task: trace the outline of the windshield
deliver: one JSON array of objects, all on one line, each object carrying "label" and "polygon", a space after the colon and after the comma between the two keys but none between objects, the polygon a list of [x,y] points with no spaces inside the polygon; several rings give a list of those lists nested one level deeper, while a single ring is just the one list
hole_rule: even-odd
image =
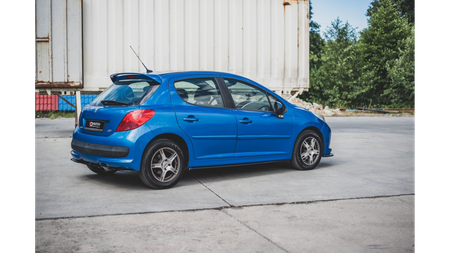
[{"label": "windshield", "polygon": [[136,104],[140,102],[142,97],[148,92],[153,93],[159,86],[159,84],[145,81],[137,82],[132,81],[128,82],[121,81],[120,83],[114,83],[103,92],[95,99],[90,104],[94,106],[109,105],[129,105]]}]

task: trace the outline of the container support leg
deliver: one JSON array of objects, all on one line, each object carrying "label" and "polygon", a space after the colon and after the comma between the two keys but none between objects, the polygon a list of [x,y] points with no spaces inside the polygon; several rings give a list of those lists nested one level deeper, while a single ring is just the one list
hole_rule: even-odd
[{"label": "container support leg", "polygon": [[78,124],[78,119],[80,118],[81,110],[82,109],[81,106],[81,93],[80,91],[76,91],[75,97],[76,115],[75,122],[75,126],[79,125]]}]

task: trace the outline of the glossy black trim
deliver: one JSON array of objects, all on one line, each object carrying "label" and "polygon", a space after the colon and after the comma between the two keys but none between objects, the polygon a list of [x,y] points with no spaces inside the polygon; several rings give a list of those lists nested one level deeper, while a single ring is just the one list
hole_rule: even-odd
[{"label": "glossy black trim", "polygon": [[98,144],[89,143],[76,140],[72,139],[71,146],[74,151],[84,154],[105,157],[109,157],[116,158],[125,157],[127,156],[129,152],[129,147],[114,146]]},{"label": "glossy black trim", "polygon": [[224,103],[226,107],[227,108],[232,109],[236,109],[235,104],[230,92],[223,79],[223,77],[219,77],[215,78],[218,80],[220,90],[223,95],[224,99]]},{"label": "glossy black trim", "polygon": [[[100,164],[96,163],[92,163],[81,159],[71,158],[71,162],[72,161],[76,163],[87,165],[99,166],[103,166]],[[110,170],[132,170],[132,169],[116,167],[108,167],[110,166],[106,167]]]},{"label": "glossy black trim", "polygon": [[203,169],[218,168],[235,167],[242,166],[246,166],[263,164],[267,164],[281,162],[290,162],[290,160],[284,159],[280,160],[277,160],[260,162],[248,163],[235,164],[221,165],[211,166],[195,167],[191,167],[187,168],[190,170],[195,169]]}]

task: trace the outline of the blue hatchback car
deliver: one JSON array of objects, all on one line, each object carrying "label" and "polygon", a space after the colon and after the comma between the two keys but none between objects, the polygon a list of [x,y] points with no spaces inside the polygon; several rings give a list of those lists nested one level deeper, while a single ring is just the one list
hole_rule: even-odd
[{"label": "blue hatchback car", "polygon": [[330,147],[331,131],[323,116],[309,112],[303,108],[293,105],[263,86],[244,77],[228,73],[197,71],[184,72],[120,73],[111,75],[112,85],[82,110],[71,144],[72,161],[84,164],[92,171],[99,174],[110,174],[120,170],[138,170],[142,182],[149,187],[158,189],[171,187],[178,183],[186,169],[192,169],[272,162],[277,161],[289,161],[294,169],[307,170],[315,168],[323,157],[332,156]]}]

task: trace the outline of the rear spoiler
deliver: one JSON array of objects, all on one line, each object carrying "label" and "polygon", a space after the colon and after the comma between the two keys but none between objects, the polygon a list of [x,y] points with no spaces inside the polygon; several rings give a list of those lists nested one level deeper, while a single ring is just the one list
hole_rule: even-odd
[{"label": "rear spoiler", "polygon": [[132,81],[132,80],[139,81],[147,81],[159,83],[162,83],[162,79],[161,78],[159,75],[151,75],[139,73],[127,72],[129,73],[120,73],[112,74],[110,77],[113,83],[119,82],[123,80]]}]

